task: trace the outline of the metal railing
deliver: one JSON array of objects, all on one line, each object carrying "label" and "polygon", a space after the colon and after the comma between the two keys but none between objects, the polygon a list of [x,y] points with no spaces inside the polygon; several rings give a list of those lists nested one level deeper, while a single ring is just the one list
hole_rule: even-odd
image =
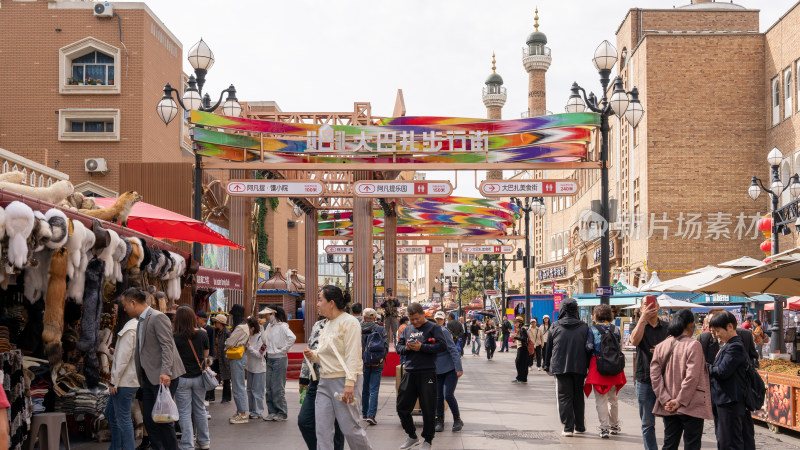
[{"label": "metal railing", "polygon": [[532,111],[523,111],[521,114],[521,118],[529,118],[545,116],[554,114],[551,111],[547,110],[534,110]]},{"label": "metal railing", "polygon": [[551,51],[549,47],[543,46],[527,46],[522,48],[523,57],[538,56],[544,56],[551,57]]}]

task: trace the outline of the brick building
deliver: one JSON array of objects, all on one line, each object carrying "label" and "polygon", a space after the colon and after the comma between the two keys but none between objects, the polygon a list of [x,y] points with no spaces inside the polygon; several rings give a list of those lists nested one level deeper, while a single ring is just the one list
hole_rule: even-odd
[{"label": "brick building", "polygon": [[[0,69],[0,83],[3,87],[5,114],[0,115],[0,147],[42,165],[66,173],[78,192],[113,197],[120,189],[120,164],[139,162],[175,162],[188,161],[190,147],[182,144],[185,126],[165,127],[154,110],[166,82],[179,88],[182,84],[183,46],[144,3],[113,3],[110,16],[95,15],[93,2],[46,0],[30,1],[3,1],[0,7],[0,25],[4,38],[0,43],[0,52],[6,62]],[[95,173],[86,170],[85,159],[103,158],[108,169],[103,170],[102,160]]]}]

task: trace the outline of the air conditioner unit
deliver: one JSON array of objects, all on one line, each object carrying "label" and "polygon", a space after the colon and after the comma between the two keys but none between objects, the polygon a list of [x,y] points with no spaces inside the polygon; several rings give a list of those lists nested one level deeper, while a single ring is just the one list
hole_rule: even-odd
[{"label": "air conditioner unit", "polygon": [[108,171],[107,162],[105,158],[86,158],[85,161],[85,171],[89,173],[94,173],[99,172],[104,173]]},{"label": "air conditioner unit", "polygon": [[103,3],[98,3],[94,6],[93,11],[95,17],[113,17],[114,13],[113,12],[113,6],[108,1]]}]

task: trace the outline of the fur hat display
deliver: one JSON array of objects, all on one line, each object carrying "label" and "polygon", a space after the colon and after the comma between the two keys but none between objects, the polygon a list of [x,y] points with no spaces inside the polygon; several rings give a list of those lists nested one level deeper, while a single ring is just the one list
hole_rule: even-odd
[{"label": "fur hat display", "polygon": [[[68,297],[81,305],[83,301],[86,268],[91,257],[91,250],[95,244],[96,235],[92,231],[87,229],[81,224],[84,230],[84,235],[79,252],[80,259],[78,265],[75,269],[74,273],[74,277],[70,278],[68,289]],[[75,235],[78,229],[78,221],[75,221],[75,230],[72,235]]]},{"label": "fur hat display", "polygon": [[164,252],[169,256],[168,260],[173,262],[170,268],[166,272],[162,279],[167,281],[167,288],[166,292],[167,296],[170,300],[177,301],[180,297],[181,292],[180,283],[180,278],[186,270],[186,260],[179,254],[171,252]]},{"label": "fur hat display", "polygon": [[132,238],[137,239],[141,242],[143,252],[143,256],[142,260],[140,264],[140,270],[144,270],[149,264],[151,260],[151,252],[147,244],[143,239],[139,238]]},{"label": "fur hat display", "polygon": [[69,251],[69,258],[67,272],[68,278],[72,279],[75,275],[75,270],[80,266],[83,243],[87,232],[86,227],[78,220],[70,222],[73,230],[67,241],[67,247]]},{"label": "fur hat display", "polygon": [[64,213],[57,209],[54,208],[49,210],[45,213],[45,218],[50,226],[52,235],[46,244],[49,249],[56,249],[66,245],[69,235],[68,219]]},{"label": "fur hat display", "polygon": [[110,244],[110,236],[107,230],[103,228],[100,221],[94,218],[92,225],[92,231],[95,235],[95,243],[93,249],[97,252],[99,252]]},{"label": "fur hat display", "polygon": [[39,211],[34,211],[34,224],[32,232],[28,240],[29,252],[29,260],[31,256],[30,253],[40,251],[46,248],[46,245],[52,237],[52,231],[49,223],[43,213]]},{"label": "fur hat display", "polygon": [[157,277],[165,263],[166,258],[164,254],[160,249],[154,248],[151,252],[151,260],[147,268],[148,273]]},{"label": "fur hat display", "polygon": [[74,192],[74,187],[69,181],[61,180],[51,184],[49,187],[36,187],[20,184],[0,181],[0,189],[20,194],[54,204],[59,204]]},{"label": "fur hat display", "polygon": [[110,237],[110,241],[107,247],[103,248],[99,253],[96,253],[98,258],[102,259],[105,264],[104,267],[104,278],[110,280],[116,280],[115,263],[114,256],[118,248],[120,240],[119,236],[114,230],[106,230]]},{"label": "fur hat display", "polygon": [[66,295],[66,271],[68,256],[67,248],[60,248],[54,252],[50,263],[49,278],[45,300],[44,329],[42,333],[42,339],[45,344],[45,352],[50,363],[52,373],[57,373],[61,362],[62,353],[61,340],[63,329],[64,311]]},{"label": "fur hat display", "polygon": [[44,249],[34,253],[32,259],[37,263],[27,266],[24,270],[24,296],[29,302],[34,303],[40,300],[44,293],[45,288],[48,284],[48,281],[52,251],[48,249]]},{"label": "fur hat display", "polygon": [[28,246],[27,241],[32,232],[34,224],[34,217],[33,210],[27,205],[18,201],[14,201],[7,206],[5,210],[6,216],[6,232],[9,237],[9,244],[8,252],[9,262],[14,266],[21,269],[27,261],[28,257]]}]

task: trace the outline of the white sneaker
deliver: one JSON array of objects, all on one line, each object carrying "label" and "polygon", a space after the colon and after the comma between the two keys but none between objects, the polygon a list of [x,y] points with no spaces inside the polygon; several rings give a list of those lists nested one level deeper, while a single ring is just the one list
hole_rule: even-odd
[{"label": "white sneaker", "polygon": [[430,443],[426,441],[425,442],[424,441],[420,447],[420,450],[429,450],[432,448]]},{"label": "white sneaker", "polygon": [[409,437],[402,446],[398,447],[402,450],[409,449],[415,447],[419,444],[419,439],[417,438],[413,438]]},{"label": "white sneaker", "polygon": [[561,435],[564,437],[573,437],[573,432],[571,431],[562,431]]},{"label": "white sneaker", "polygon": [[270,414],[266,415],[268,416],[262,417],[264,421],[274,421],[276,420],[275,415],[270,413]]},{"label": "white sneaker", "polygon": [[209,401],[204,401],[205,408],[206,407],[210,406],[209,405]]}]

